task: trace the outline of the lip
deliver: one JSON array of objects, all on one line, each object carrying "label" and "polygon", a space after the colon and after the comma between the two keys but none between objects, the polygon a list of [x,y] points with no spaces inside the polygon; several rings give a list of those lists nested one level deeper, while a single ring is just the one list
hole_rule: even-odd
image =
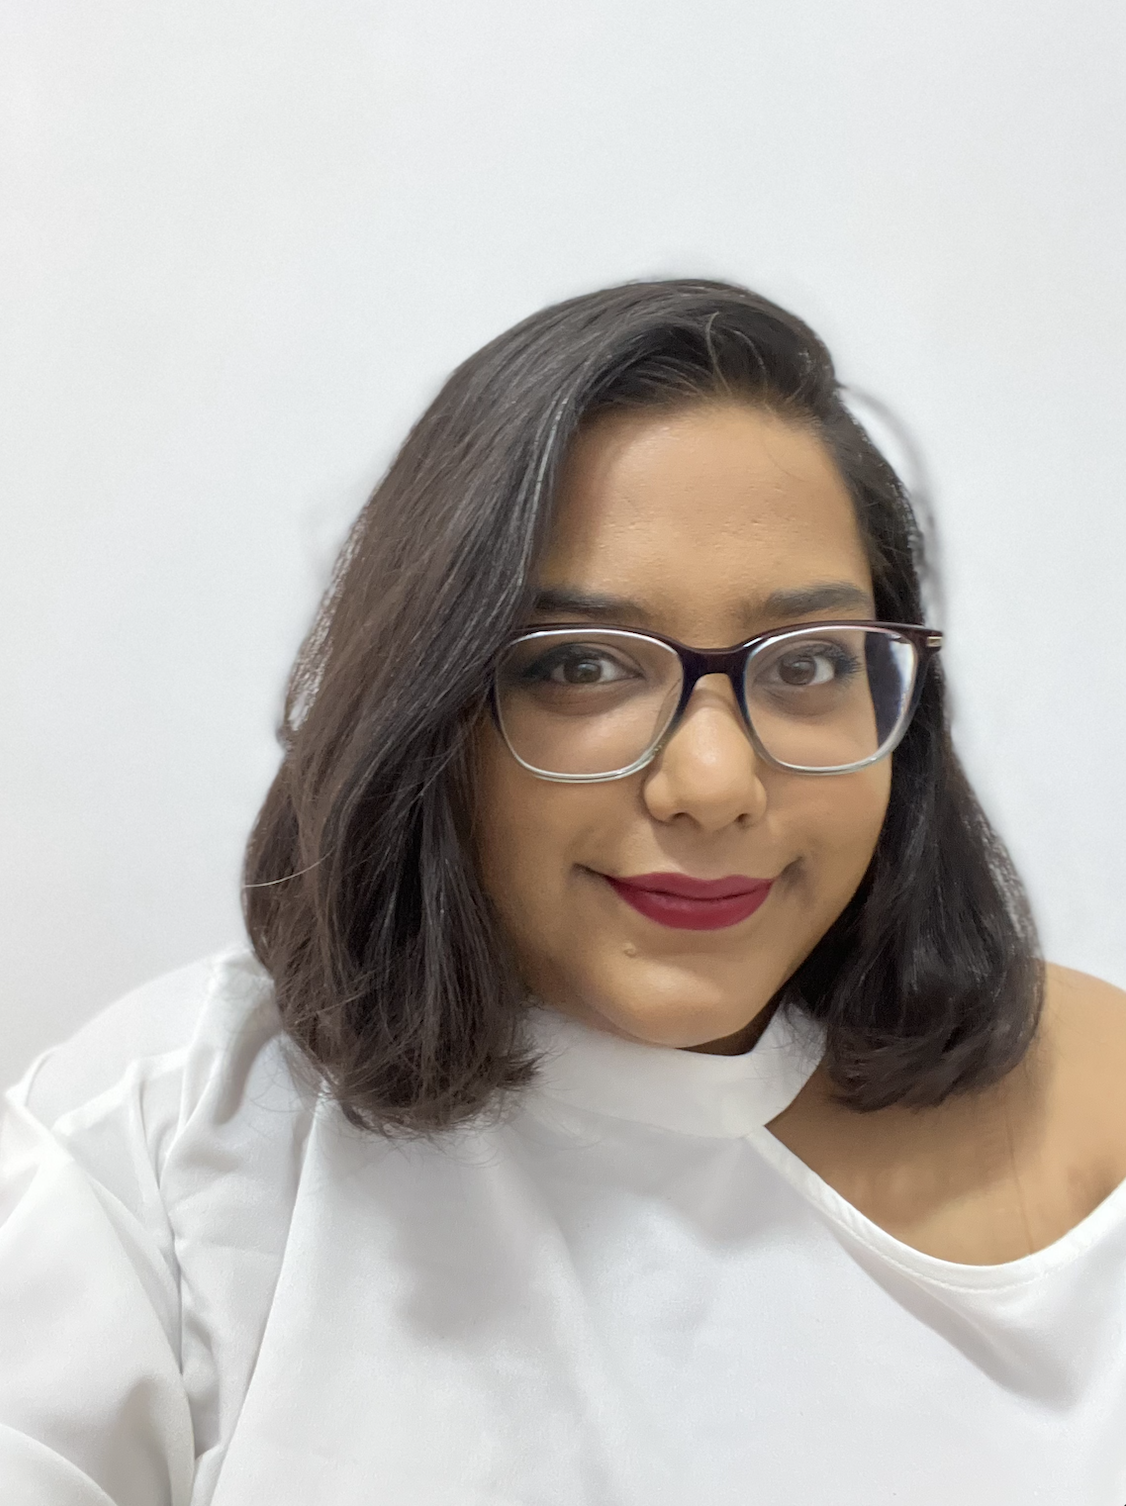
[{"label": "lip", "polygon": [[769,895],[774,880],[735,875],[713,880],[703,880],[676,873],[650,873],[624,877],[602,876],[620,897],[642,915],[663,925],[679,929],[706,930],[725,928],[746,919],[758,909]]}]

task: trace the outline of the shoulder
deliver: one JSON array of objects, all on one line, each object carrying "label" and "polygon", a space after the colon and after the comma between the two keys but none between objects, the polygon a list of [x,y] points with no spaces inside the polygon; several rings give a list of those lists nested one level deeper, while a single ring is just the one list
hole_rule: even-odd
[{"label": "shoulder", "polygon": [[1004,1080],[981,1092],[957,1096],[930,1110],[897,1105],[862,1116],[833,1102],[829,1085],[814,1078],[792,1106],[768,1128],[859,1211],[900,1240],[939,1259],[975,1264],[1000,1264],[1046,1248],[1081,1223],[1126,1177],[1126,992],[1096,978],[1063,967],[1047,965],[1044,1010],[1036,1038],[1023,1061]]},{"label": "shoulder", "polygon": [[1046,980],[1046,1011],[1070,1017],[1074,1024],[1083,1023],[1101,1030],[1118,1031],[1126,1043],[1126,990],[1092,975],[1054,963],[1048,963],[1045,968]]},{"label": "shoulder", "polygon": [[1092,1086],[1106,1078],[1122,1083],[1121,1073],[1126,1069],[1126,991],[1097,977],[1049,962],[1045,969],[1044,1012],[1041,1027],[1041,1044],[1053,1066],[1077,1087],[1088,1077]]},{"label": "shoulder", "polygon": [[272,989],[267,975],[247,948],[233,948],[142,984],[98,1013],[72,1036],[41,1054],[10,1093],[47,1125],[114,1092],[125,1079],[182,1076],[190,1060],[215,1056],[232,1048],[249,1029],[277,1029],[272,1010]]},{"label": "shoulder", "polygon": [[1036,1052],[1042,1063],[1048,1091],[1048,1130],[1061,1146],[1070,1150],[1073,1165],[1086,1165],[1106,1192],[1126,1179],[1126,991],[1096,977],[1056,964],[1046,965],[1044,1012]]}]

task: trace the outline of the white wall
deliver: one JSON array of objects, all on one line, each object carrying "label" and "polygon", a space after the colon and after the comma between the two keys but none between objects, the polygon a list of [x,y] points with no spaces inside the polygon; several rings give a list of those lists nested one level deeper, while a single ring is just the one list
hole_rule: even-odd
[{"label": "white wall", "polygon": [[1126,235],[1122,66],[1126,14],[1118,0],[946,0],[939,6],[879,0],[388,0],[11,1],[0,12],[2,386],[0,828],[0,1080],[129,985],[236,938],[239,847],[272,770],[279,687],[341,532],[413,416],[454,362],[513,320],[556,297],[639,274],[699,273],[740,278],[798,309],[828,336],[846,376],[894,403],[923,440],[937,485],[947,564],[949,653],[963,753],[1031,885],[1050,955],[1126,984],[1126,830],[1120,750],[1126,730],[1124,559]]}]

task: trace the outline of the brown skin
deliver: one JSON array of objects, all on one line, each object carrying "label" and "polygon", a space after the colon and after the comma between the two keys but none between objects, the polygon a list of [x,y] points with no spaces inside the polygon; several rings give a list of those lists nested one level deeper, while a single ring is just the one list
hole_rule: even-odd
[{"label": "brown skin", "polygon": [[[887,808],[892,760],[843,776],[813,777],[773,769],[755,755],[725,677],[700,680],[681,724],[655,761],[636,775],[591,785],[546,782],[520,767],[490,723],[480,730],[476,797],[478,856],[484,883],[533,994],[562,1012],[628,1039],[715,1053],[749,1050],[768,1021],[767,1004],[847,905],[868,866]],[[542,619],[651,629],[697,647],[724,647],[790,622],[875,616],[867,558],[846,488],[822,444],[812,433],[740,403],[712,404],[601,417],[577,439],[564,478],[556,522],[539,572],[539,588],[630,601],[607,616],[553,609]],[[929,1253],[977,1264],[1011,1259],[1049,1243],[1082,1219],[1126,1173],[1126,1115],[1114,1108],[1126,1068],[1126,995],[1081,975],[1051,969],[1045,1027],[1028,1062],[995,1090],[930,1111],[892,1109],[864,1116],[836,1105],[820,1071],[771,1128],[782,1142],[878,1224]],[[672,930],[633,911],[604,880],[667,870],[707,879],[736,874],[776,880],[757,913],[725,930]],[[855,592],[853,601],[787,612],[768,597],[830,585]],[[1092,1083],[1106,1088],[1093,1111]]]},{"label": "brown skin", "polygon": [[[627,1037],[679,1047],[745,1050],[749,1025],[843,909],[867,868],[886,810],[891,772],[887,761],[846,777],[816,778],[771,769],[755,757],[725,676],[700,680],[684,719],[658,759],[633,777],[590,785],[550,783],[522,769],[491,727],[483,734],[478,791],[482,876],[535,994],[562,1011]],[[802,620],[873,616],[870,574],[849,497],[829,457],[813,437],[748,408],[728,406],[604,419],[578,440],[565,478],[557,524],[540,571],[539,586],[630,599],[643,611],[614,613],[613,625],[654,629],[697,647],[724,647],[791,620],[763,611],[769,593],[835,582],[855,587],[857,606],[804,615]],[[737,874],[777,880],[767,900],[753,916],[721,932],[675,931],[636,913],[598,875],[624,876],[669,870],[707,879]],[[593,620],[553,611],[553,620]]]}]

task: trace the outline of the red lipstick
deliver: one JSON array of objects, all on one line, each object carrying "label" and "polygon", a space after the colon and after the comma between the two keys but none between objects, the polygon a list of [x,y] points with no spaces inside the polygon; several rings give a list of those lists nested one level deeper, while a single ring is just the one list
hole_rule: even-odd
[{"label": "red lipstick", "polygon": [[731,926],[753,914],[767,898],[774,881],[737,875],[714,880],[695,879],[680,873],[649,873],[624,877],[603,876],[618,895],[642,915],[661,924],[679,929],[708,930]]}]

